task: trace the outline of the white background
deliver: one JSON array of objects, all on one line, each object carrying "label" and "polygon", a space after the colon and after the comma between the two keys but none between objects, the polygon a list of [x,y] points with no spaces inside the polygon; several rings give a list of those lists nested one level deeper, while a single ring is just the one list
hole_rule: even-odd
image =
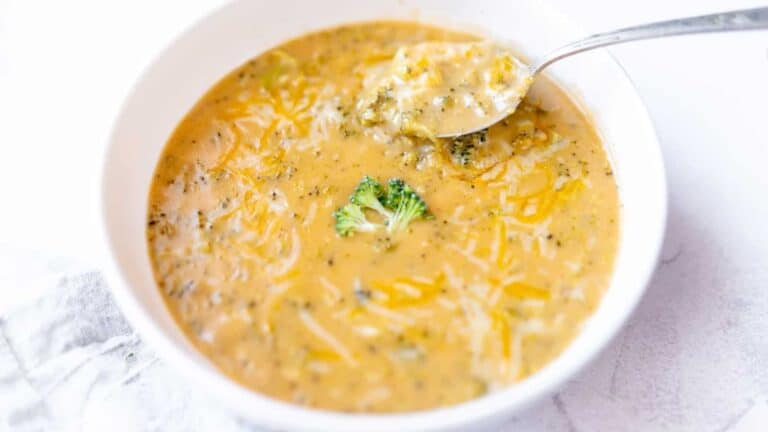
[{"label": "white background", "polygon": [[[656,124],[666,162],[670,192],[670,216],[662,263],[646,296],[627,328],[593,366],[574,380],[563,393],[518,419],[520,429],[549,430],[765,430],[768,418],[768,128],[768,31],[751,33],[696,36],[635,43],[611,49],[638,87]],[[120,103],[144,66],[179,32],[218,4],[220,0],[44,1],[0,0],[0,312],[36,293],[19,282],[65,264],[98,267],[101,254],[97,212],[100,160],[110,125]],[[760,5],[752,0],[647,0],[643,1],[593,0],[550,0],[592,32],[653,20]]]}]

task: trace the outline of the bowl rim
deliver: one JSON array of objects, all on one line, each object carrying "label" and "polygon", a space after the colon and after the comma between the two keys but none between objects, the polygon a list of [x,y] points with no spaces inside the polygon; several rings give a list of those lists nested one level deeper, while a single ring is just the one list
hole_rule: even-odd
[{"label": "bowl rim", "polygon": [[[124,117],[128,101],[136,97],[139,87],[156,63],[174,49],[176,43],[205,22],[238,2],[231,2],[211,10],[183,30],[148,62],[127,93],[114,119],[103,156],[100,185],[100,225],[102,237],[107,253],[103,264],[105,279],[118,306],[131,324],[152,349],[189,379],[208,386],[214,398],[225,403],[237,415],[270,427],[307,430],[355,431],[416,430],[423,431],[461,428],[471,424],[480,424],[504,412],[516,412],[555,392],[603,351],[628,320],[645,292],[659,260],[666,226],[668,207],[668,191],[665,167],[654,123],[636,86],[622,65],[606,49],[598,50],[621,72],[639,106],[643,120],[652,140],[648,145],[652,159],[659,164],[657,192],[660,205],[650,246],[648,258],[640,272],[646,276],[636,283],[642,287],[632,291],[633,296],[626,301],[627,307],[612,319],[609,328],[601,332],[600,337],[584,349],[569,363],[558,369],[550,369],[548,374],[536,373],[515,385],[503,390],[458,404],[429,410],[390,414],[346,413],[304,407],[272,398],[238,384],[219,371],[190,361],[188,354],[174,343],[155,325],[152,317],[134,294],[124,271],[117,261],[113,236],[110,231],[106,194],[109,164],[119,125]],[[512,391],[522,386],[530,387],[527,391]],[[556,8],[549,9],[562,15]]]}]

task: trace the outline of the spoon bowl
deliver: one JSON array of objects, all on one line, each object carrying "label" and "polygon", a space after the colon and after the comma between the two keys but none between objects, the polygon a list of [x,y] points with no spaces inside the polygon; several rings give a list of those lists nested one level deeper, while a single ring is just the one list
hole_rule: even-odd
[{"label": "spoon bowl", "polygon": [[476,130],[477,124],[486,122],[490,118],[503,118],[515,110],[531,84],[532,78],[529,68],[508,50],[488,41],[454,43],[428,42],[405,46],[399,49],[392,60],[370,66],[366,80],[371,83],[358,101],[357,106],[361,122],[366,126],[379,125],[389,132],[427,138],[466,135]]}]

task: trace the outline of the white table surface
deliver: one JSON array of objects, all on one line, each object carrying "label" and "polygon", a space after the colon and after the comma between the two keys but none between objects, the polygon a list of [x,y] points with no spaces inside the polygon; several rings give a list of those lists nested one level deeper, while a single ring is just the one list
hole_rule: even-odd
[{"label": "white table surface", "polygon": [[[768,431],[768,172],[768,32],[754,33],[697,36],[629,44],[611,49],[637,85],[656,124],[666,162],[670,192],[669,221],[662,262],[643,301],[626,328],[601,357],[557,395],[518,417],[516,430],[587,431],[645,430],[704,431]],[[218,0],[50,1],[0,0],[0,194],[0,312],[38,294],[28,281],[71,266],[98,268],[101,256],[97,211],[99,163],[109,127],[119,104],[143,67],[174,35],[222,1]],[[760,6],[760,0],[659,0],[633,1],[587,0],[551,0],[591,32],[653,20],[732,8]]]}]

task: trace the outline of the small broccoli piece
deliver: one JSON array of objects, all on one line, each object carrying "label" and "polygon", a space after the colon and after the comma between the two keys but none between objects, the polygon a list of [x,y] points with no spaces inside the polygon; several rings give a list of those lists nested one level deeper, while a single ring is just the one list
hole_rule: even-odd
[{"label": "small broccoli piece", "polygon": [[454,163],[462,166],[466,166],[470,164],[477,148],[486,142],[488,129],[484,129],[475,133],[464,135],[451,139],[448,143],[448,150]]},{"label": "small broccoli piece", "polygon": [[[370,232],[375,231],[386,226],[387,232],[391,234],[405,230],[412,221],[419,218],[425,219],[430,217],[426,204],[413,189],[400,179],[394,178],[389,180],[386,194],[380,183],[366,175],[358,185],[350,196],[350,202],[334,212],[335,224],[335,229],[340,236],[345,237],[357,232]],[[365,209],[372,209],[383,215],[385,219],[385,225],[368,221],[365,214]]]},{"label": "small broccoli piece", "polygon": [[334,213],[334,217],[336,221],[335,228],[338,234],[343,237],[348,236],[355,232],[369,232],[377,230],[381,225],[367,221],[362,209],[356,204],[350,203],[338,209]]},{"label": "small broccoli piece", "polygon": [[350,202],[364,208],[369,208],[378,212],[388,219],[391,215],[391,212],[384,207],[380,200],[384,198],[385,194],[383,188],[376,180],[369,176],[365,176],[358,185],[350,197]]},{"label": "small broccoli piece", "polygon": [[393,233],[402,231],[409,225],[411,221],[420,218],[427,218],[429,215],[426,204],[413,189],[400,179],[394,178],[389,181],[389,189],[384,201],[384,205],[392,211],[392,216],[388,218],[386,223],[388,232]]}]

